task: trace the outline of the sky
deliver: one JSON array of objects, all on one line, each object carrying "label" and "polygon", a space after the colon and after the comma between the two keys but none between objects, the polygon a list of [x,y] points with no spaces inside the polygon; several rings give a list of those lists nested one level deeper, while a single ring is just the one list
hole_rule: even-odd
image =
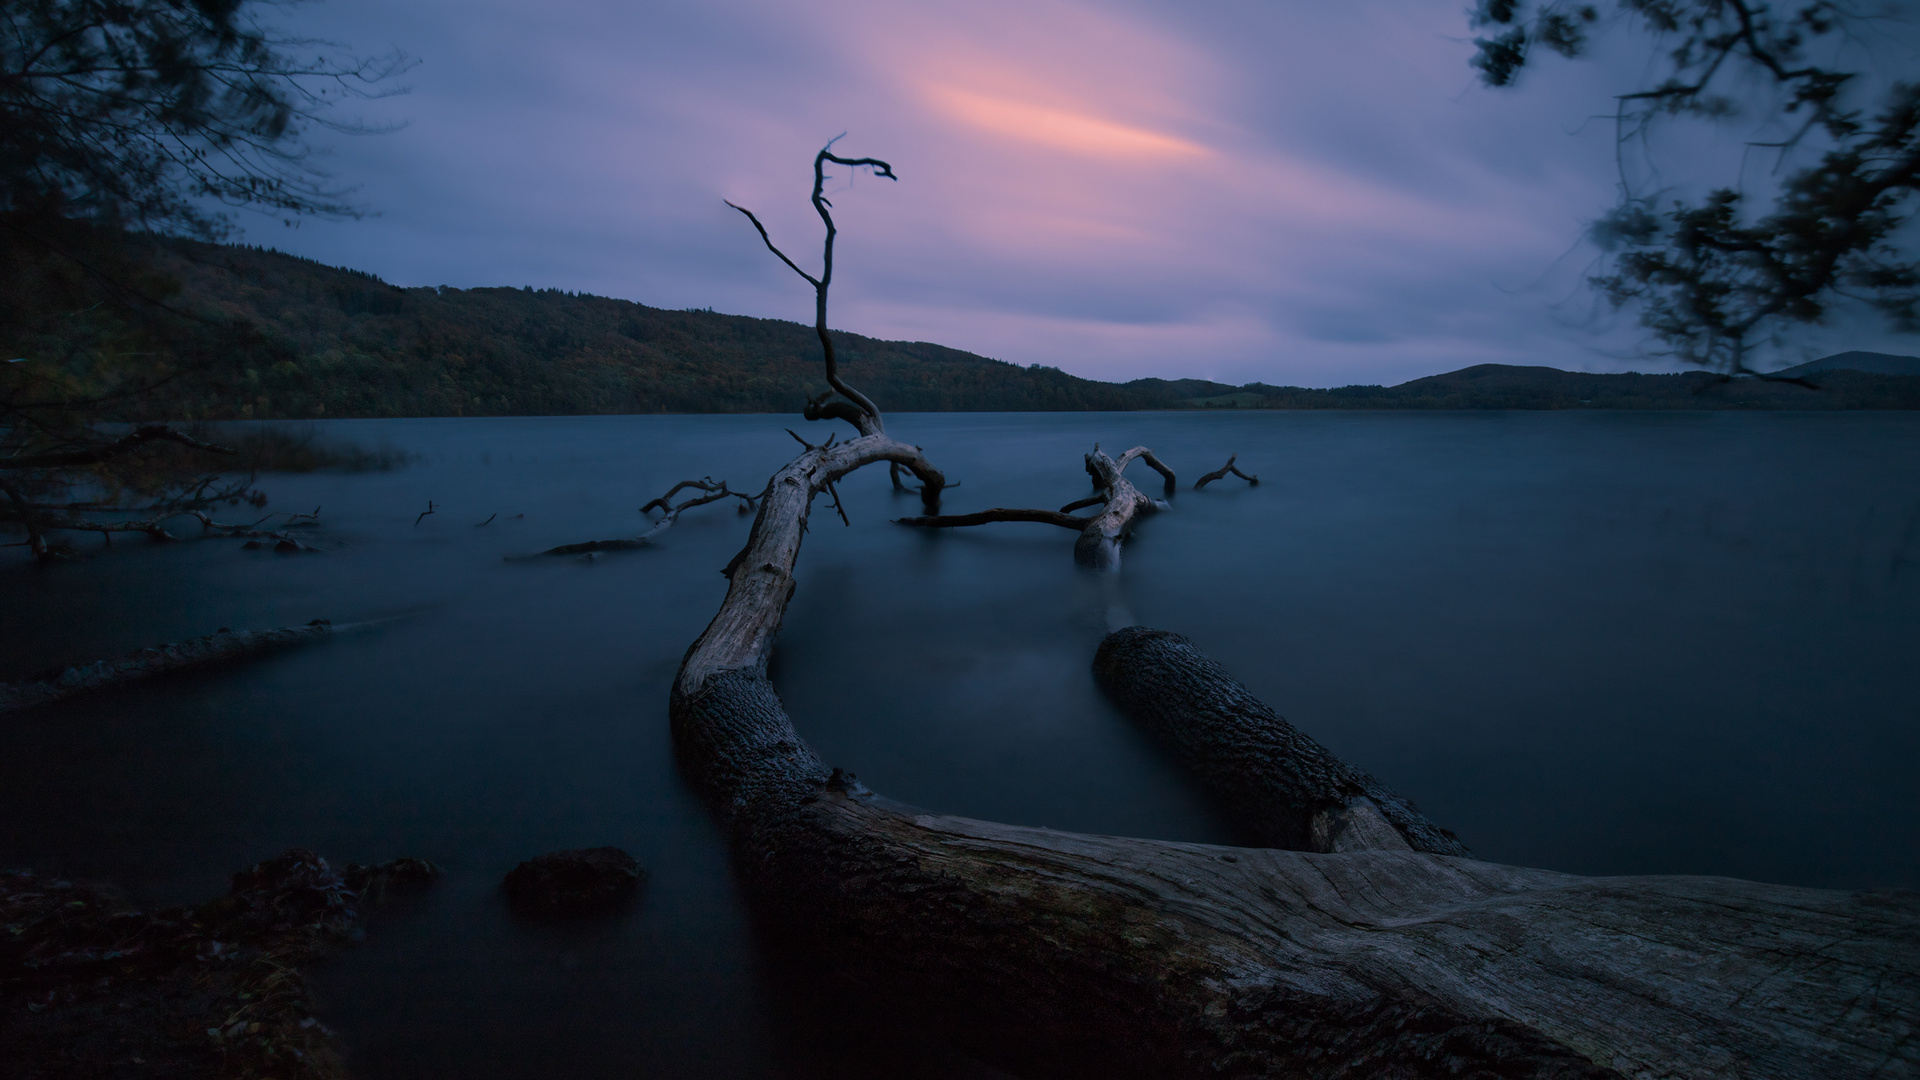
[{"label": "sky", "polygon": [[[375,273],[396,285],[532,286],[811,323],[813,290],[770,255],[726,199],[755,210],[787,253],[816,271],[822,230],[808,203],[813,153],[843,131],[837,152],[890,161],[899,182],[833,169],[829,190],[839,227],[831,325],[878,338],[927,341],[1107,381],[1152,376],[1314,386],[1389,383],[1488,362],[1602,371],[1668,369],[1639,349],[1640,334],[1581,286],[1595,255],[1582,232],[1616,197],[1613,127],[1592,117],[1649,67],[1646,40],[1615,32],[1588,61],[1536,64],[1517,90],[1489,90],[1476,82],[1464,4],[1374,0],[1220,0],[1205,4],[1136,0],[702,0],[327,0],[294,8],[280,25],[369,54],[397,47],[416,59],[399,96],[337,108],[334,117],[400,127],[381,135],[313,134],[324,163],[370,212],[351,221],[241,219],[245,241]],[[1848,348],[1920,353],[1920,341],[1884,334],[1873,319],[1848,319],[1791,343],[1780,364]],[[1740,131],[1691,132],[1675,151],[1705,165],[1740,156]]]}]

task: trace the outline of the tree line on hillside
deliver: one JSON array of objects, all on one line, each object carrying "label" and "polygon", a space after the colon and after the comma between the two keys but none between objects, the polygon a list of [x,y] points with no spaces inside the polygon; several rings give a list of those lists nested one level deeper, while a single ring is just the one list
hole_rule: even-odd
[{"label": "tree line on hillside", "polygon": [[[797,411],[819,347],[810,328],[797,323],[697,310],[667,310],[605,297],[531,288],[400,288],[371,275],[264,249],[129,236],[119,250],[172,305],[201,315],[174,327],[167,341],[143,335],[142,348],[175,354],[174,365],[194,368],[197,378],[171,392],[128,399],[123,421]],[[1323,389],[1154,378],[1107,384],[1044,366],[1020,366],[925,342],[891,342],[838,332],[842,359],[861,379],[906,411],[1064,411],[1165,409],[1760,408],[1823,409],[1920,407],[1920,380],[1837,372],[1820,377],[1820,389],[1758,382],[1724,383],[1705,375],[1599,375],[1487,364],[1390,387],[1369,385]],[[67,353],[129,331],[105,308],[80,319],[58,322],[10,348]]]}]

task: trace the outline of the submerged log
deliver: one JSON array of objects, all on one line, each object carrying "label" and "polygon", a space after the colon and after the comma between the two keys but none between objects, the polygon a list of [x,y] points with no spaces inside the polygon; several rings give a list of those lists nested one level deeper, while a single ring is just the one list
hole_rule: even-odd
[{"label": "submerged log", "polygon": [[[1059,1076],[1284,1077],[1869,1077],[1920,1067],[1920,899],[1911,894],[1849,894],[1701,877],[1587,878],[1412,850],[1292,851],[1078,835],[939,815],[883,799],[820,759],[798,734],[766,675],[813,494],[872,454],[863,438],[831,451],[810,450],[777,474],[746,546],[730,566],[728,599],[682,661],[669,708],[682,763],[729,831],[742,881],[767,917],[853,979],[911,1000],[976,1054],[1012,1069]],[[1105,652],[1110,667],[1134,658],[1139,670],[1109,680],[1125,694],[1166,700],[1162,712],[1224,722],[1220,732],[1189,737],[1215,758],[1256,762],[1296,754],[1284,767],[1323,786],[1295,792],[1283,784],[1267,825],[1297,838],[1297,803],[1320,810],[1314,791],[1365,795],[1402,843],[1443,848],[1449,835],[1427,830],[1366,775],[1289,738],[1248,701],[1187,711],[1179,702],[1208,693],[1206,664],[1164,655],[1176,642],[1140,630]],[[1202,781],[1218,787],[1231,769],[1200,770]]]},{"label": "submerged log", "polygon": [[1094,659],[1094,672],[1104,691],[1125,711],[1173,751],[1174,758],[1194,773],[1201,786],[1222,801],[1234,821],[1260,846],[1319,852],[1394,849],[1463,856],[1470,853],[1452,832],[1436,825],[1371,775],[1348,764],[1287,723],[1222,668],[1179,635],[1133,625],[1105,637]]},{"label": "submerged log", "polygon": [[0,684],[0,714],[56,701],[77,694],[117,687],[162,674],[223,663],[313,641],[333,633],[331,621],[320,619],[301,627],[283,627],[266,630],[234,632],[226,629],[192,640],[139,650],[121,657],[72,668],[42,679]]}]

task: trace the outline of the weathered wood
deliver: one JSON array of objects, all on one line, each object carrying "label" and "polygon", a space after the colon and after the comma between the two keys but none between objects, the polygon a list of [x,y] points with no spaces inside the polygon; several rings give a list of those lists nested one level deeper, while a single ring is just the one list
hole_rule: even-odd
[{"label": "weathered wood", "polygon": [[1430,822],[1412,805],[1369,774],[1350,765],[1289,724],[1183,636],[1133,625],[1107,635],[1096,653],[1093,668],[1101,687],[1121,708],[1167,746],[1205,789],[1222,801],[1234,821],[1260,846],[1321,852],[1394,848],[1460,856],[1471,854],[1453,833]]},{"label": "weathered wood", "polygon": [[696,688],[713,672],[746,667],[763,672],[786,604],[794,589],[792,576],[814,496],[823,493],[831,483],[860,467],[882,461],[895,462],[910,470],[921,483],[920,496],[926,509],[936,509],[945,480],[917,448],[876,432],[835,445],[809,448],[774,474],[760,500],[760,506],[747,543],[723,571],[730,580],[728,595],[716,616],[688,652],[675,685]]},{"label": "weathered wood", "polygon": [[1134,459],[1144,460],[1164,476],[1169,491],[1175,483],[1174,474],[1145,447],[1133,447],[1115,461],[1096,446],[1085,458],[1086,469],[1094,484],[1105,496],[1104,510],[1089,519],[1075,543],[1074,556],[1079,564],[1099,570],[1118,572],[1121,545],[1129,534],[1135,517],[1155,511],[1158,505],[1124,478],[1124,470]]},{"label": "weathered wood", "polygon": [[[1910,894],[1847,894],[1700,877],[1585,878],[1408,850],[1329,853],[1211,846],[1060,833],[933,814],[884,800],[821,760],[797,733],[765,674],[813,494],[863,460],[888,459],[877,437],[803,454],[776,475],[717,616],[685,656],[669,708],[681,761],[729,830],[742,882],[781,931],[813,943],[836,969],[880,991],[908,998],[980,1057],[1040,1075],[1122,1077],[1862,1077],[1913,1074],[1920,1065],[1920,899]],[[1253,706],[1240,703],[1226,737],[1253,739],[1260,754],[1306,752],[1296,773],[1321,768],[1332,787],[1377,791],[1283,738]],[[1135,692],[1172,698],[1199,687],[1193,662],[1153,656],[1174,643],[1145,637],[1136,646]]]},{"label": "weathered wood", "polygon": [[305,626],[236,632],[225,629],[203,637],[133,652],[119,658],[67,669],[55,677],[0,685],[0,714],[53,702],[80,693],[113,688],[162,674],[231,661],[316,640],[334,631],[329,620],[315,620]]}]

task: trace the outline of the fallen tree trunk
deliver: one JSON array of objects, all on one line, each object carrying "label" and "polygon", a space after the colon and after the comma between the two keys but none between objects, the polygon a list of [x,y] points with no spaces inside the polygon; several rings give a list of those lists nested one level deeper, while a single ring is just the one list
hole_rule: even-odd
[{"label": "fallen tree trunk", "polygon": [[[1697,877],[1585,878],[1408,850],[1308,851],[1223,847],[1060,833],[933,814],[882,799],[819,759],[795,730],[765,673],[814,493],[864,461],[890,459],[873,435],[832,450],[810,449],[775,476],[746,546],[729,567],[728,599],[683,660],[669,708],[681,760],[729,830],[741,878],[765,915],[853,978],[911,999],[975,1053],[1010,1068],[1060,1076],[1539,1077],[1865,1077],[1915,1069],[1914,1016],[1920,1012],[1920,902],[1910,894],[1848,894]],[[1188,665],[1155,662],[1151,639],[1123,639],[1105,654],[1116,665],[1134,648],[1145,662],[1122,692],[1144,697],[1207,693]],[[1199,741],[1231,757],[1244,739],[1247,760],[1296,751],[1244,702],[1221,713],[1237,722]],[[1289,766],[1375,800],[1363,773],[1309,760]],[[1387,800],[1375,805],[1400,839],[1435,845]]]},{"label": "fallen tree trunk", "polygon": [[1133,625],[1109,634],[1096,653],[1093,669],[1103,689],[1125,711],[1160,740],[1224,806],[1234,821],[1260,846],[1320,852],[1394,848],[1465,857],[1469,852],[1453,833],[1432,823],[1377,779],[1342,760],[1293,727],[1180,635]]},{"label": "fallen tree trunk", "polygon": [[329,620],[315,620],[305,626],[236,632],[225,630],[188,641],[140,650],[118,658],[67,669],[56,676],[0,685],[0,714],[53,702],[76,694],[114,688],[161,674],[226,662],[321,639],[334,631]]}]

